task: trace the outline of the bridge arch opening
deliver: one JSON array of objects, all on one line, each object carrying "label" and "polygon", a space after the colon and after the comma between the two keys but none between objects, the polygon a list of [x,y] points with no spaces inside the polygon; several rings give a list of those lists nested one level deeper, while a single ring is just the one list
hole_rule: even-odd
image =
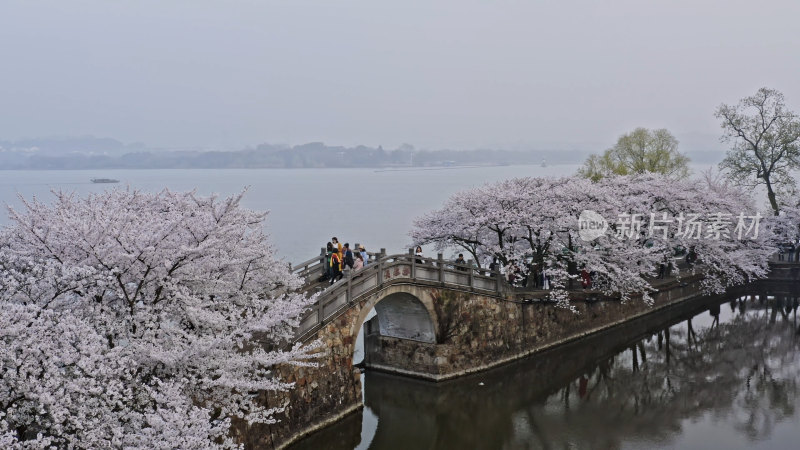
[{"label": "bridge arch opening", "polygon": [[364,349],[365,334],[405,339],[429,343],[435,343],[436,337],[436,331],[432,305],[427,305],[417,296],[407,292],[395,292],[387,295],[370,304],[366,304],[362,311],[353,331],[357,336],[353,362],[357,364],[362,362],[365,354]]},{"label": "bridge arch opening", "polygon": [[415,296],[409,293],[397,292],[384,297],[374,305],[376,318],[370,319],[370,323],[379,329],[375,329],[380,335],[431,343],[435,343],[435,330],[432,317],[425,305]]},{"label": "bridge arch opening", "polygon": [[[364,365],[366,353],[365,344],[365,332],[406,339],[435,343],[436,330],[432,308],[432,304],[427,305],[416,296],[406,292],[394,292],[364,306],[354,326],[353,334],[357,336],[352,360],[354,364]],[[362,401],[364,407],[362,419],[361,442],[369,446],[374,438],[377,430],[378,414],[367,406],[365,402],[365,373],[361,372],[360,378]]]}]

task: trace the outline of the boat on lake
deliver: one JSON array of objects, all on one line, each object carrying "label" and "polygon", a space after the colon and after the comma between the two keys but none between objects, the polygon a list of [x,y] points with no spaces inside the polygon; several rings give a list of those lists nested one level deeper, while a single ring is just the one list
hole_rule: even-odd
[{"label": "boat on lake", "polygon": [[119,181],[120,180],[108,178],[92,178],[90,181],[93,183],[118,183]]}]

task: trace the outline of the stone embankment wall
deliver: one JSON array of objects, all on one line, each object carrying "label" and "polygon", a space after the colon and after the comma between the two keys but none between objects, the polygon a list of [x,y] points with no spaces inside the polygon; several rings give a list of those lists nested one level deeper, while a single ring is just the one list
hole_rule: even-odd
[{"label": "stone embankment wall", "polygon": [[527,302],[522,299],[502,299],[472,294],[466,295],[450,292],[435,296],[435,301],[445,303],[456,302],[453,307],[437,305],[440,312],[438,331],[449,336],[438,335],[438,343],[432,344],[371,334],[365,338],[366,367],[396,373],[437,381],[448,379],[483,370],[577,339],[626,322],[636,317],[658,311],[689,299],[702,296],[697,278],[691,278],[659,286],[653,306],[649,306],[636,297],[624,303],[618,300],[580,301],[571,302],[578,314],[544,301]]},{"label": "stone embankment wall", "polygon": [[283,407],[283,411],[274,415],[277,420],[275,424],[236,424],[237,439],[249,449],[273,449],[282,448],[306,434],[335,422],[362,407],[361,371],[353,366],[354,338],[350,332],[350,326],[353,321],[358,320],[359,309],[350,309],[333,321],[327,324],[317,333],[317,337],[322,345],[319,358],[315,358],[316,367],[283,366],[278,368],[278,374],[284,381],[295,384],[295,388],[283,393],[260,393],[259,402],[270,407]]}]

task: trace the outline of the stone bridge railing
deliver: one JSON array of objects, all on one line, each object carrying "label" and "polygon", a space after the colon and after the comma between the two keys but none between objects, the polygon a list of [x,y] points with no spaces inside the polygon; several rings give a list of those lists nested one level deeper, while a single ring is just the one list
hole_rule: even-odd
[{"label": "stone bridge railing", "polygon": [[[437,258],[426,258],[408,254],[387,255],[383,252],[370,255],[368,266],[357,271],[347,270],[343,279],[321,292],[311,310],[302,319],[296,336],[298,341],[304,341],[313,336],[325,323],[329,322],[345,311],[362,297],[392,284],[405,283],[447,288],[453,290],[479,293],[492,296],[501,296],[507,287],[499,273],[473,267],[456,265],[451,261],[445,260],[440,253]],[[324,255],[294,266],[293,272],[307,281],[308,288],[314,286],[317,278],[324,272],[325,264]]]}]

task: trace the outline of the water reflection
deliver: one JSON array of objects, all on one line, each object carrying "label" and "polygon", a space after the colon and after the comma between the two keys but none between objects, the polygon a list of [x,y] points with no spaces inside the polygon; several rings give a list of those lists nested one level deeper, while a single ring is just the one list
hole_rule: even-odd
[{"label": "water reflection", "polygon": [[[709,304],[701,313],[673,312],[654,326],[654,317],[619,330],[496,370],[447,383],[435,384],[371,372],[365,378],[365,405],[377,419],[377,427],[358,417],[312,436],[294,448],[368,448],[372,449],[465,448],[517,449],[536,448],[642,448],[665,447],[720,448],[796,448],[800,433],[795,411],[800,404],[798,344],[797,297],[747,294]],[[359,441],[363,429],[375,428],[371,442]]]}]

